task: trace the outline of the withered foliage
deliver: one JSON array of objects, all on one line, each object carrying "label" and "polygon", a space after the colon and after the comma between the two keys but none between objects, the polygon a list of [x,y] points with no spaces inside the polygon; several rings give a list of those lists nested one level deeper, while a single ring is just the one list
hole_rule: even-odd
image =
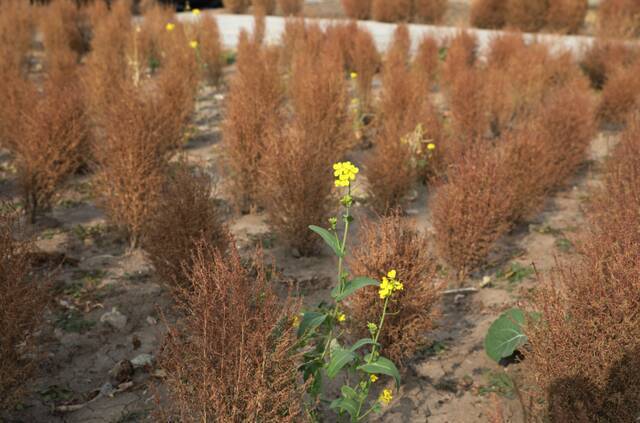
[{"label": "withered foliage", "polygon": [[371,14],[372,0],[341,0],[342,6],[347,17],[358,20],[366,20],[370,18]]},{"label": "withered foliage", "polygon": [[638,58],[638,50],[622,43],[610,42],[597,38],[590,48],[586,50],[581,60],[580,64],[583,70],[590,79],[593,87],[597,89],[601,89],[616,70],[622,68],[626,68],[633,64]]},{"label": "withered foliage", "polygon": [[181,161],[170,169],[162,186],[156,206],[145,226],[143,245],[163,283],[173,287],[188,288],[188,276],[185,271],[192,268],[192,254],[198,242],[204,240],[212,248],[224,253],[228,249],[229,237],[212,197],[213,189],[211,178],[201,170],[191,169],[187,163]]},{"label": "withered foliage", "polygon": [[589,224],[575,239],[579,257],[575,261],[558,263],[557,269],[547,277],[532,299],[531,308],[541,314],[541,320],[528,322],[526,331],[530,344],[526,362],[531,374],[531,379],[542,391],[546,406],[537,412],[552,421],[603,422],[634,421],[640,408],[640,342],[639,324],[637,311],[640,306],[640,239],[638,230],[629,230],[640,226],[640,123],[636,115],[608,161],[602,186],[592,191],[592,199],[587,208],[587,220]]},{"label": "withered foliage", "polygon": [[492,29],[502,28],[506,22],[506,17],[505,0],[474,0],[471,5],[470,16],[470,22],[474,27]]},{"label": "withered foliage", "polygon": [[160,410],[163,420],[236,422],[241,421],[297,422],[303,418],[303,405],[304,384],[299,383],[297,367],[301,358],[295,350],[296,337],[293,319],[298,311],[298,304],[289,299],[283,304],[279,301],[267,276],[268,270],[258,258],[251,268],[246,268],[234,247],[226,256],[204,242],[199,244],[194,252],[188,278],[190,288],[183,291],[178,307],[185,317],[171,327],[161,357],[161,363],[168,375],[165,384],[169,393],[169,404]]},{"label": "withered foliage", "polygon": [[443,19],[448,7],[448,0],[414,0],[413,7],[413,11],[415,15],[415,19],[419,22],[431,24],[436,23],[440,23]]},{"label": "withered foliage", "polygon": [[598,35],[608,38],[622,38],[637,37],[640,33],[640,3],[634,0],[604,0],[599,3],[597,21],[597,31]]},{"label": "withered foliage", "polygon": [[588,0],[554,0],[549,2],[549,7],[547,12],[546,21],[547,28],[556,31],[564,33],[577,33],[582,27],[589,8]]},{"label": "withered foliage", "polygon": [[264,46],[256,40],[243,33],[238,48],[237,69],[231,80],[223,127],[223,140],[224,166],[229,174],[230,190],[234,204],[240,210],[247,211],[257,204],[260,179],[261,160],[265,153],[266,145],[266,135],[274,128],[279,127],[283,119],[284,89],[279,73],[278,50]]},{"label": "withered foliage", "polygon": [[410,20],[412,12],[412,0],[372,0],[372,9],[371,14],[373,19],[377,21],[388,22],[406,22]]},{"label": "withered foliage", "polygon": [[283,16],[296,16],[301,14],[303,9],[303,0],[277,0],[279,8]]},{"label": "withered foliage", "polygon": [[[436,279],[436,263],[426,237],[418,232],[414,226],[406,221],[397,212],[375,221],[365,221],[360,229],[359,242],[354,248],[348,262],[348,267],[353,275],[381,279],[389,270],[396,269],[398,278],[404,285],[404,290],[394,294],[389,304],[388,314],[383,327],[380,341],[383,346],[382,354],[391,358],[394,362],[402,363],[427,343],[429,330],[433,328],[434,320],[437,315],[436,307],[442,286]],[[349,300],[347,313],[350,324],[356,334],[367,335],[367,322],[374,322],[381,313],[384,301],[380,299],[377,288],[369,287],[358,291]]]},{"label": "withered foliage", "polygon": [[43,313],[49,299],[47,285],[34,275],[30,256],[34,248],[33,244],[20,229],[19,214],[13,210],[11,204],[1,203],[2,209],[0,213],[0,357],[0,408],[7,409],[17,404],[23,395],[25,382],[28,381],[34,370],[34,351],[35,347],[33,333],[41,322]]},{"label": "withered foliage", "polygon": [[223,5],[229,12],[238,14],[246,12],[250,4],[250,0],[223,0]]}]

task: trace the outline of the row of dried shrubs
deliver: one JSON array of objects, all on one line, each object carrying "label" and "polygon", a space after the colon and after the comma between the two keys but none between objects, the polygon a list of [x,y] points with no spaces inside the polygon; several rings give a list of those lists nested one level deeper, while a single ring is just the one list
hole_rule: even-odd
[{"label": "row of dried shrubs", "polygon": [[565,33],[576,33],[582,28],[588,9],[588,0],[474,0],[471,7],[470,18],[471,24],[476,27],[498,29],[506,26],[529,32],[536,32],[544,28],[553,31]]},{"label": "row of dried shrubs", "polygon": [[[443,286],[436,278],[436,270],[437,264],[426,236],[418,231],[414,225],[403,219],[397,210],[387,216],[374,220],[365,220],[359,230],[358,243],[352,250],[347,264],[352,274],[363,275],[378,279],[385,275],[389,269],[395,269],[405,288],[390,304],[389,313],[381,339],[386,355],[396,363],[404,364],[421,348],[428,344],[428,333],[433,327],[438,314],[437,303]],[[365,336],[367,332],[367,323],[373,321],[383,312],[377,289],[367,288],[359,291],[350,298],[348,305],[348,315],[353,333],[359,337]]]},{"label": "row of dried shrubs", "polygon": [[19,403],[25,384],[29,379],[34,369],[35,345],[34,333],[41,321],[48,301],[48,286],[36,277],[32,267],[31,256],[33,244],[21,229],[19,213],[9,204],[1,203],[0,222],[0,357],[0,409],[7,410]]},{"label": "row of dried shrubs", "polygon": [[[503,71],[510,60],[502,61],[491,55],[486,69],[476,67],[467,69],[462,75],[469,72],[478,73],[479,87],[492,75],[494,65],[500,70],[501,85],[508,84],[500,93],[507,96],[508,102],[502,105],[497,102],[495,110],[478,108],[463,112],[467,116],[478,116],[482,111],[481,125],[474,123],[456,137],[447,140],[452,151],[446,183],[437,192],[433,202],[432,210],[438,252],[462,277],[486,262],[497,241],[519,222],[538,210],[547,194],[570,176],[585,158],[588,146],[595,131],[595,107],[588,83],[565,57],[554,58],[543,53],[547,59],[540,62],[541,67],[523,67],[511,77]],[[541,50],[533,46],[529,54],[538,58]],[[453,128],[456,128],[456,112],[452,110]],[[495,134],[489,138],[483,134],[492,129]],[[502,116],[502,122],[495,119]]]},{"label": "row of dried shrubs", "polygon": [[243,261],[234,246],[226,255],[203,241],[193,251],[186,277],[187,285],[178,295],[178,310],[182,316],[176,324],[171,326],[161,357],[161,364],[168,374],[163,386],[167,386],[169,401],[161,405],[160,413],[162,421],[263,421],[294,422],[304,420],[303,399],[305,385],[299,381],[298,368],[301,358],[296,349],[297,339],[293,323],[300,306],[294,300],[279,301],[274,291],[271,269],[266,268],[259,256],[249,268]]},{"label": "row of dried shrubs", "polygon": [[342,0],[342,5],[345,13],[349,18],[361,20],[371,19],[384,22],[406,22],[413,19],[417,22],[426,23],[437,23],[441,22],[448,8],[448,0]]},{"label": "row of dried shrubs", "polygon": [[533,384],[541,389],[533,394],[543,397],[545,406],[540,412],[552,421],[601,422],[625,422],[637,419],[640,408],[640,323],[638,313],[640,305],[640,221],[640,118],[636,114],[606,164],[602,185],[592,191],[587,208],[587,222],[574,241],[579,255],[575,261],[558,263],[557,269],[546,278],[533,297],[531,308],[541,314],[541,320],[531,322],[526,328],[529,344],[526,360]]},{"label": "row of dried shrubs", "polygon": [[304,4],[304,0],[224,0],[223,3],[225,8],[232,13],[246,13],[251,5],[253,6],[254,14],[257,10],[267,15],[273,15],[276,11],[276,6],[278,7],[283,16],[296,16],[301,14],[303,9]]}]

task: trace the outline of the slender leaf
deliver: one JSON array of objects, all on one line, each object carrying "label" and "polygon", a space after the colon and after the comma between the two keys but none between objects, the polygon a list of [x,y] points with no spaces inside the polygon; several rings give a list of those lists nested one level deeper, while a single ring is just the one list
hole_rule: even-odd
[{"label": "slender leaf", "polygon": [[342,396],[348,399],[352,399],[357,401],[359,399],[359,395],[358,394],[354,389],[347,385],[343,385],[341,388]]},{"label": "slender leaf", "polygon": [[356,419],[358,412],[358,404],[355,400],[349,399],[343,397],[335,400],[330,403],[330,408],[335,410],[336,409],[340,411],[346,411],[350,415],[352,419]]},{"label": "slender leaf", "polygon": [[301,320],[300,325],[297,332],[297,336],[300,337],[309,332],[315,330],[319,326],[326,320],[327,316],[326,314],[315,312],[305,312]]},{"label": "slender leaf", "polygon": [[340,371],[344,366],[348,364],[356,358],[356,355],[352,351],[340,348],[339,348],[332,352],[331,359],[327,366],[326,371],[329,378],[333,379]]},{"label": "slender leaf", "polygon": [[325,229],[314,225],[310,225],[309,229],[321,236],[325,242],[333,251],[338,257],[343,257],[344,255],[335,236]]},{"label": "slender leaf", "polygon": [[347,283],[344,289],[341,293],[334,290],[331,294],[336,301],[341,301],[348,297],[359,289],[368,286],[379,286],[380,282],[376,280],[366,277],[357,277]]},{"label": "slender leaf", "polygon": [[349,349],[353,352],[357,351],[360,348],[366,345],[372,345],[375,343],[373,339],[369,338],[364,338],[359,340]]}]

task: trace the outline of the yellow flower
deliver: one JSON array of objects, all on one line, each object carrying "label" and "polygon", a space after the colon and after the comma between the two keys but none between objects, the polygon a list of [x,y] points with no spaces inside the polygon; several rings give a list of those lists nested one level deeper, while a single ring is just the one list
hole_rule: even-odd
[{"label": "yellow flower", "polygon": [[354,181],[357,174],[360,170],[349,161],[346,162],[338,162],[333,165],[334,173],[335,178],[336,176],[335,185],[337,187],[346,187],[350,186],[351,181]]},{"label": "yellow flower", "polygon": [[293,317],[292,327],[297,328],[300,326],[300,322],[299,315],[298,317],[297,315]]},{"label": "yellow flower", "polygon": [[353,98],[351,101],[352,106],[353,105],[357,105],[359,104],[359,100],[357,98]]},{"label": "yellow flower", "polygon": [[387,405],[393,400],[392,391],[388,389],[384,389],[379,398],[379,400],[382,404],[386,406]]},{"label": "yellow flower", "polygon": [[337,317],[338,322],[342,322],[346,321],[346,315],[343,313],[339,313]]},{"label": "yellow flower", "polygon": [[167,23],[165,27],[166,31],[170,32],[174,30],[175,28],[175,24],[173,23]]},{"label": "yellow flower", "polygon": [[350,74],[350,78],[352,79],[356,79],[358,76],[357,72],[353,71]]},{"label": "yellow flower", "polygon": [[370,380],[373,384],[374,383],[378,380],[378,378],[375,374],[371,374],[370,376]]},{"label": "yellow flower", "polygon": [[190,41],[189,45],[192,49],[196,49],[198,46],[198,41],[192,40],[194,41]]},{"label": "yellow flower", "polygon": [[390,296],[397,291],[402,291],[404,288],[403,283],[396,279],[397,274],[396,270],[390,270],[387,275],[382,278],[379,289],[379,295],[381,299],[385,299]]},{"label": "yellow flower", "polygon": [[200,9],[197,8],[192,10],[192,14],[196,16],[200,15],[201,12]]},{"label": "yellow flower", "polygon": [[428,143],[427,145],[427,149],[431,151],[434,150],[435,150],[436,146],[434,143]]}]

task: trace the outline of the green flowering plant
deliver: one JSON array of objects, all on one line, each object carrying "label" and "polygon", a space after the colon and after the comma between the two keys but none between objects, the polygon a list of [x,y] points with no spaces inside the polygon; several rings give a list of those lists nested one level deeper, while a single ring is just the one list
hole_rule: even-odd
[{"label": "green flowering plant", "polygon": [[[393,399],[391,389],[384,389],[378,398],[370,399],[370,391],[373,384],[382,376],[391,377],[395,382],[396,390],[400,383],[400,374],[394,363],[382,355],[382,347],[378,341],[383,330],[389,302],[393,300],[394,293],[404,289],[404,285],[398,278],[397,272],[391,269],[378,280],[366,276],[352,277],[345,267],[349,229],[353,219],[351,209],[353,205],[352,186],[356,179],[359,169],[350,162],[340,162],[333,165],[336,188],[346,189],[346,193],[340,198],[340,203],[344,211],[341,216],[342,224],[338,229],[338,217],[330,218],[328,228],[310,226],[311,230],[318,234],[331,249],[338,259],[337,268],[337,283],[331,292],[333,303],[302,313],[301,318],[294,321],[298,328],[297,333],[301,348],[304,348],[304,362],[300,368],[304,378],[309,384],[309,393],[314,398],[329,402],[329,407],[341,415],[348,415],[353,423],[361,421],[371,413],[378,412]],[[357,341],[352,345],[343,345],[342,340],[344,333],[342,325],[347,319],[341,304],[355,292],[367,286],[377,286],[380,300],[385,302],[378,323],[369,322],[367,326],[370,336]],[[341,388],[340,398],[328,399],[322,397],[323,378],[334,379],[341,373],[346,375],[345,382]]]}]

